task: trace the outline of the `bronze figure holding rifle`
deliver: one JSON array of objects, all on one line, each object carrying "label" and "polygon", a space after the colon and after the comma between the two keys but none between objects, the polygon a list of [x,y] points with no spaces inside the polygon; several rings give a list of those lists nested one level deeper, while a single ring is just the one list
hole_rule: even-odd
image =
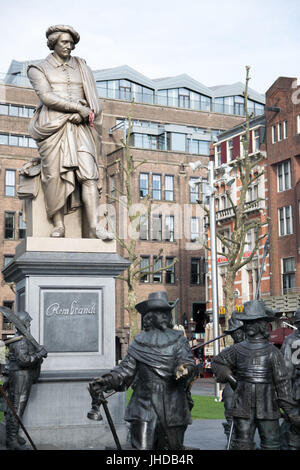
[{"label": "bronze figure holding rifle", "polygon": [[235,437],[232,443],[232,448],[240,450],[254,450],[254,433],[258,428],[261,444],[261,449],[270,450],[280,450],[280,433],[279,428],[280,408],[282,408],[290,422],[300,429],[300,419],[296,405],[291,396],[291,384],[282,354],[276,347],[269,342],[269,334],[268,323],[276,319],[273,311],[267,309],[262,301],[254,300],[245,303],[243,312],[237,314],[236,318],[244,323],[245,340],[224,350],[213,359],[212,368],[218,382],[225,383],[229,382],[235,391],[231,411],[233,417]]}]

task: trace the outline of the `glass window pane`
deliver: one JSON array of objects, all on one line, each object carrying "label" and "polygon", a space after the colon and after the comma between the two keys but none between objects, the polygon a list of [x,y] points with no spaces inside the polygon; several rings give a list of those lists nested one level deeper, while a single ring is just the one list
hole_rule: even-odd
[{"label": "glass window pane", "polygon": [[149,175],[145,173],[140,173],[140,197],[144,197],[148,195],[149,189]]},{"label": "glass window pane", "polygon": [[6,170],[5,175],[5,196],[15,197],[15,190],[16,174],[15,170]]},{"label": "glass window pane", "polygon": [[152,195],[153,199],[160,200],[161,200],[161,175],[153,174],[152,177]]},{"label": "glass window pane", "polygon": [[5,223],[4,238],[7,239],[14,239],[15,218],[15,214],[13,213],[6,212],[5,215]]},{"label": "glass window pane", "polygon": [[172,150],[185,152],[186,148],[185,141],[186,141],[186,137],[185,134],[177,133],[172,133]]},{"label": "glass window pane", "polygon": [[166,177],[165,175],[165,200],[169,201],[173,201],[174,199],[174,177],[172,176],[167,175]]},{"label": "glass window pane", "polygon": [[8,135],[2,134],[0,134],[0,145],[8,145]]},{"label": "glass window pane", "polygon": [[9,145],[14,146],[18,146],[19,144],[19,136],[10,135],[9,138]]},{"label": "glass window pane", "polygon": [[18,116],[19,114],[19,108],[18,106],[10,105],[10,110],[9,114],[12,116]]},{"label": "glass window pane", "polygon": [[9,113],[9,105],[4,104],[0,104],[0,114],[3,115],[8,115]]}]

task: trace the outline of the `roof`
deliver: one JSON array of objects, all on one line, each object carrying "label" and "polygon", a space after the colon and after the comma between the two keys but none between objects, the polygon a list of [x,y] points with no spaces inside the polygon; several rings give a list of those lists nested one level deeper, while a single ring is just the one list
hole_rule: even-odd
[{"label": "roof", "polygon": [[[228,85],[222,85],[210,87],[211,90],[213,91],[214,97],[221,97],[230,96],[243,95],[244,89],[245,89],[245,85],[241,82],[236,82],[236,83]],[[265,96],[257,92],[251,88],[248,88],[248,94],[249,98],[261,103],[265,103]]]}]

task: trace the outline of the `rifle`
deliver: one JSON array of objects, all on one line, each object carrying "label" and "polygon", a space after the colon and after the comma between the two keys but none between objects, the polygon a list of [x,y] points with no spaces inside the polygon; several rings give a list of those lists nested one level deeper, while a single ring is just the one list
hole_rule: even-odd
[{"label": "rifle", "polygon": [[117,434],[114,424],[109,411],[106,398],[118,392],[114,392],[109,395],[105,397],[102,389],[98,385],[97,389],[93,386],[93,382],[90,382],[88,390],[92,398],[92,409],[88,412],[87,417],[90,419],[99,421],[103,419],[101,415],[100,410],[102,404],[106,415],[109,426],[113,435],[114,440],[118,450],[122,450]]}]

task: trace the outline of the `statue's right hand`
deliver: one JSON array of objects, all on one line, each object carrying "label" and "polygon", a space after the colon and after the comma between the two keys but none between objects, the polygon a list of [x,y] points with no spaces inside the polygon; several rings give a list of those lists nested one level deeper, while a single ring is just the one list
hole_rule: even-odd
[{"label": "statue's right hand", "polygon": [[102,391],[107,391],[112,389],[111,378],[112,378],[111,375],[106,375],[108,376],[103,376],[99,378],[95,378],[94,380],[90,382],[90,386],[92,390],[96,393]]},{"label": "statue's right hand", "polygon": [[37,352],[39,353],[37,353],[39,357],[41,357],[46,358],[48,354],[47,350],[42,346],[41,345],[41,349]]},{"label": "statue's right hand", "polygon": [[80,115],[85,121],[89,119],[89,116],[91,112],[91,109],[87,106],[79,106],[78,108],[78,112]]}]

